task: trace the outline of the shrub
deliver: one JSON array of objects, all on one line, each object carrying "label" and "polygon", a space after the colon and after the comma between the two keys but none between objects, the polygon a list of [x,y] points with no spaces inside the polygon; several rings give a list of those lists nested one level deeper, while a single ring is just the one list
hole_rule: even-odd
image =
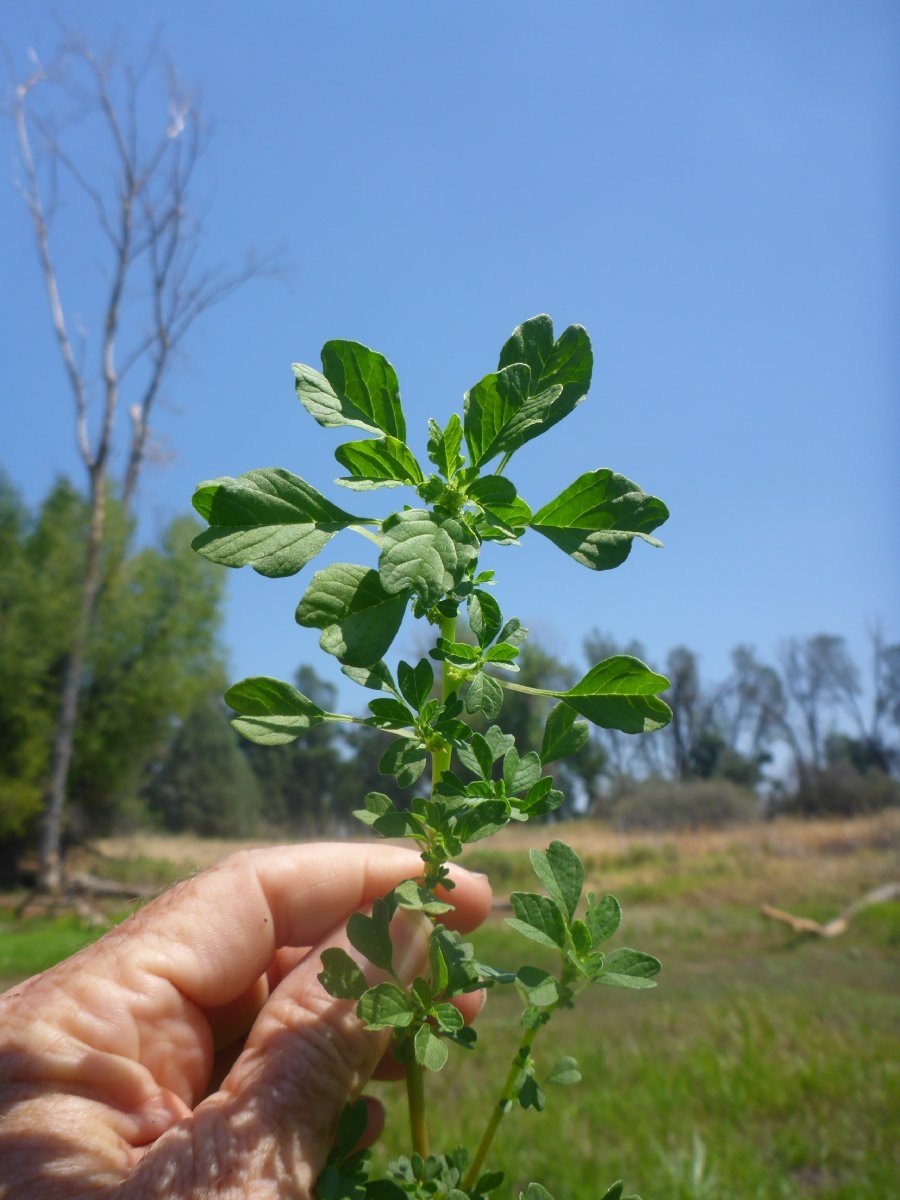
[{"label": "shrub", "polygon": [[799,816],[849,816],[880,811],[900,805],[900,783],[875,767],[861,773],[848,759],[842,759],[823,769],[811,773],[809,779],[793,793],[786,796],[779,806],[779,811]]},{"label": "shrub", "polygon": [[656,778],[644,781],[612,798],[610,806],[612,824],[622,831],[719,828],[756,819],[760,816],[760,801],[752,791],[726,780],[669,781]]}]

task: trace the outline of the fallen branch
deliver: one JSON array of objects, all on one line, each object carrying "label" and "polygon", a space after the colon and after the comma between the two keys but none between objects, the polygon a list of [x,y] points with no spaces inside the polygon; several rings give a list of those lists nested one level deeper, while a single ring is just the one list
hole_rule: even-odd
[{"label": "fallen branch", "polygon": [[763,905],[760,910],[764,916],[787,923],[795,933],[810,934],[827,938],[833,938],[845,932],[852,917],[863,908],[895,899],[900,899],[900,882],[889,882],[869,891],[845,909],[836,917],[824,924],[811,919],[795,915],[769,905]]}]

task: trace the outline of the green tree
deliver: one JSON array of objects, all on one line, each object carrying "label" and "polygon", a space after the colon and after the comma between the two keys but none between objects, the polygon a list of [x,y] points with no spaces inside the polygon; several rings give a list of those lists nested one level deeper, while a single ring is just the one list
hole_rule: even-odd
[{"label": "green tree", "polygon": [[40,811],[49,762],[58,692],[70,641],[72,620],[71,607],[82,569],[83,551],[80,540],[85,504],[67,481],[58,481],[33,517],[8,479],[0,474],[0,553],[4,565],[0,577],[0,840],[24,835]]},{"label": "green tree", "polygon": [[149,810],[170,830],[178,832],[189,831],[201,836],[246,837],[257,833],[261,806],[261,790],[250,763],[239,747],[238,738],[231,728],[224,708],[218,699],[211,695],[200,702],[180,725],[164,761],[147,786],[146,793]]},{"label": "green tree", "polygon": [[[245,741],[241,747],[260,783],[262,795],[262,818],[268,826],[293,836],[313,836],[334,830],[361,803],[364,792],[376,784],[369,783],[362,793],[353,790],[353,776],[356,766],[352,750],[346,746],[342,730],[331,723],[324,723],[309,730],[302,740],[281,746],[263,747]],[[314,703],[326,710],[334,710],[337,695],[335,686],[319,676],[311,666],[303,665],[296,671],[295,682],[298,689]]]},{"label": "green tree", "polygon": [[[110,505],[110,533],[98,603],[99,623],[89,643],[73,750],[71,819],[81,830],[94,831],[111,827],[125,804],[136,796],[146,765],[164,754],[176,721],[186,716],[202,697],[220,688],[224,673],[218,635],[224,581],[189,550],[196,527],[191,518],[177,518],[157,544],[126,555],[127,523],[120,506]],[[0,481],[0,548],[6,564],[0,589],[0,839],[31,833],[42,809],[51,762],[59,685],[75,633],[88,504],[66,480],[56,484],[36,514],[31,515],[9,483]]]}]

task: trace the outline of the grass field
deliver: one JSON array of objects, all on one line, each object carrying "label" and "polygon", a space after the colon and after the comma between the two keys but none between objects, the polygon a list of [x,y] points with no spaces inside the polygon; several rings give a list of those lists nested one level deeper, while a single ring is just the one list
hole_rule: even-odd
[{"label": "grass field", "polygon": [[[844,935],[832,940],[801,937],[758,913],[763,902],[824,921],[875,885],[900,878],[900,813],[855,822],[775,823],[717,834],[623,838],[586,822],[549,830],[518,829],[469,854],[470,865],[489,872],[501,897],[517,886],[532,887],[527,847],[562,835],[583,855],[592,888],[617,893],[626,911],[620,941],[650,951],[665,962],[658,989],[634,995],[597,987],[574,1012],[560,1015],[537,1044],[539,1074],[564,1053],[577,1057],[585,1080],[574,1088],[547,1088],[547,1112],[513,1111],[499,1133],[495,1161],[508,1175],[498,1196],[514,1196],[529,1179],[542,1180],[559,1200],[590,1200],[619,1175],[646,1200],[889,1200],[900,1195],[900,906],[891,902],[859,912]],[[432,1141],[439,1150],[476,1137],[516,1041],[515,998],[497,989],[477,1024],[482,1039],[471,1057],[432,1082]],[[6,920],[0,926],[0,977],[8,981],[32,972],[97,934],[71,919]],[[227,845],[141,839],[139,846],[106,842],[100,868],[117,879],[141,874],[152,887],[216,860]],[[481,957],[510,966],[539,961],[540,947],[513,939],[500,910],[475,938]],[[402,1150],[403,1102],[395,1089],[384,1088],[391,1118],[384,1153]]]}]

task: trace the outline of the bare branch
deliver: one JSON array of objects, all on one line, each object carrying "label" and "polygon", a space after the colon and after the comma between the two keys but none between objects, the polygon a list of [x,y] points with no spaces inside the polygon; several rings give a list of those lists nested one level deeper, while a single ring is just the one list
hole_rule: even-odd
[{"label": "bare branch", "polygon": [[48,226],[30,139],[26,107],[30,92],[47,78],[46,72],[39,64],[32,74],[15,88],[13,113],[25,178],[23,193],[31,217],[37,245],[39,259],[50,306],[53,325],[67,377],[73,394],[76,413],[76,435],[79,452],[86,467],[92,471],[94,464],[87,429],[87,406],[85,382],[76,362],[69,335],[55,267],[50,249]]}]

